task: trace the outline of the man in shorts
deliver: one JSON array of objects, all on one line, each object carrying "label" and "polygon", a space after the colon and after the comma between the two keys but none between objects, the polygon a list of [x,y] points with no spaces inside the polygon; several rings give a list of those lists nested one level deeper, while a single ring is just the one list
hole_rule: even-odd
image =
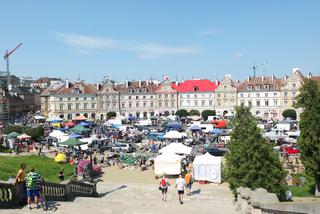
[{"label": "man in shorts", "polygon": [[191,196],[191,192],[193,181],[193,176],[191,172],[192,171],[188,171],[188,172],[185,176],[186,188],[188,197],[189,196]]},{"label": "man in shorts", "polygon": [[33,197],[34,199],[34,201],[37,207],[38,208],[39,208],[39,204],[40,192],[41,179],[42,179],[40,174],[36,172],[35,171],[33,167],[32,168],[31,166],[30,171],[26,176],[26,182],[28,201],[27,199],[28,204],[28,208],[31,209],[31,205],[30,207]]},{"label": "man in shorts", "polygon": [[180,174],[178,179],[176,181],[175,189],[176,187],[178,191],[178,196],[180,204],[182,205],[183,203],[183,199],[184,191],[186,187],[186,184],[185,179],[182,178],[181,174]]}]

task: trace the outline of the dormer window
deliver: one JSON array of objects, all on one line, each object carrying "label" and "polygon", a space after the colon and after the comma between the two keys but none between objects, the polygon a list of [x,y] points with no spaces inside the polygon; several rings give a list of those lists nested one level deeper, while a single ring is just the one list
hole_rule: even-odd
[{"label": "dormer window", "polygon": [[256,90],[260,90],[261,88],[261,86],[260,85],[256,85],[255,88]]},{"label": "dormer window", "polygon": [[267,84],[265,84],[264,87],[265,90],[267,90],[271,87]]},{"label": "dormer window", "polygon": [[253,88],[253,86],[251,85],[247,85],[247,90],[252,90]]},{"label": "dormer window", "polygon": [[138,89],[137,87],[135,90],[136,93],[139,93],[140,91],[139,87]]},{"label": "dormer window", "polygon": [[143,88],[143,93],[147,93],[148,91],[148,89],[147,88]]},{"label": "dormer window", "polygon": [[132,93],[133,91],[130,87],[128,90],[128,93]]},{"label": "dormer window", "polygon": [[80,94],[81,92],[79,88],[76,88],[74,89],[76,94]]},{"label": "dormer window", "polygon": [[199,87],[198,86],[194,86],[193,89],[194,92],[199,91]]}]

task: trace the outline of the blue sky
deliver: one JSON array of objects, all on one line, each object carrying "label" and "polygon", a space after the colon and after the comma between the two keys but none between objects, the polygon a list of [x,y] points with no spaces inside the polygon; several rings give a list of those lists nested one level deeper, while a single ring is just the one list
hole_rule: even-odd
[{"label": "blue sky", "polygon": [[[12,0],[1,2],[0,23],[1,30],[0,39],[0,53],[4,54],[5,50],[14,48],[20,41],[24,44],[10,57],[10,68],[13,74],[20,76],[30,76],[36,78],[42,76],[55,76],[74,80],[79,77],[90,82],[98,82],[106,75],[118,81],[137,79],[156,78],[161,79],[163,75],[169,75],[172,80],[194,78],[222,79],[225,73],[230,73],[233,78],[244,79],[253,72],[249,68],[255,64],[267,63],[257,68],[257,74],[282,76],[291,73],[292,68],[299,67],[303,73],[320,74],[320,12],[320,1],[286,0],[232,0],[215,1],[173,0],[112,0],[86,0],[56,0],[52,1],[34,0],[25,1]],[[2,57],[0,64],[0,70],[5,70],[5,62]]]}]

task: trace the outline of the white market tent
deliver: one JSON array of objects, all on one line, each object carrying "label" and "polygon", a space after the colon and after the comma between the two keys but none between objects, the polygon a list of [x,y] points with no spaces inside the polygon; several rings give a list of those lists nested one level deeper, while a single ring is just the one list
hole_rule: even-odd
[{"label": "white market tent", "polygon": [[167,146],[159,150],[159,153],[165,154],[166,153],[179,154],[183,154],[190,155],[192,148],[184,145],[181,143],[172,143]]},{"label": "white market tent", "polygon": [[172,153],[165,153],[158,156],[154,159],[154,171],[155,175],[159,175],[160,176],[164,174],[169,175],[177,175],[181,173],[181,162],[182,156],[177,155]]},{"label": "white market tent", "polygon": [[209,154],[210,153],[206,153],[206,154],[200,156],[196,156],[196,157],[193,163],[193,175],[196,180],[204,180],[216,183],[221,183],[221,157],[217,157]]},{"label": "white market tent", "polygon": [[43,116],[39,115],[35,115],[34,118],[36,120],[42,120],[47,119]]},{"label": "white market tent", "polygon": [[53,130],[50,134],[49,132],[49,136],[52,137],[57,138],[62,136],[66,136],[68,135],[63,132],[59,130]]},{"label": "white market tent", "polygon": [[168,132],[163,136],[165,139],[179,139],[187,135],[184,133],[179,132],[175,130],[173,130]]}]

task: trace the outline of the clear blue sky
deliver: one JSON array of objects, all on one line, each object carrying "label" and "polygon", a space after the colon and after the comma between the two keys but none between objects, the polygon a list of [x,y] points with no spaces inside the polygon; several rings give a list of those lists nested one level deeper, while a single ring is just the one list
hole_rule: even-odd
[{"label": "clear blue sky", "polygon": [[[294,67],[300,67],[304,74],[310,73],[320,74],[320,1],[302,0],[225,0],[221,1],[181,0],[115,0],[111,1],[105,0],[56,0],[52,1],[34,0],[23,1],[22,0],[1,1],[0,20],[0,51],[1,55],[8,49],[14,48],[20,41],[24,44],[11,57],[10,65],[12,73],[19,76],[29,76],[34,77],[47,76],[74,79],[79,77],[90,82],[97,82],[107,75],[118,81],[129,79],[160,78],[164,75],[168,75],[173,79],[201,78],[220,79],[229,72],[233,78],[244,79],[253,72],[249,68],[255,64],[268,62],[257,70],[258,76],[263,74],[281,76],[289,74]],[[5,61],[1,57],[0,70],[5,70]]]}]

